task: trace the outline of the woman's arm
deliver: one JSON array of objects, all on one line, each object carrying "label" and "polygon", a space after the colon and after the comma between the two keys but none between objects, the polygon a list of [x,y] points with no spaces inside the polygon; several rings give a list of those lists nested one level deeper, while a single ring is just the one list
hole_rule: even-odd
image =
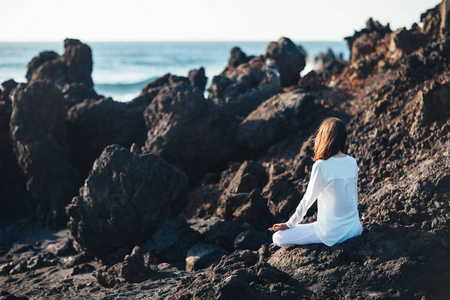
[{"label": "woman's arm", "polygon": [[311,176],[311,178],[306,191],[295,212],[291,217],[286,224],[289,228],[292,228],[302,221],[307,211],[317,198],[323,189],[325,185],[325,180],[323,172],[321,172],[319,164],[316,162],[313,166]]}]

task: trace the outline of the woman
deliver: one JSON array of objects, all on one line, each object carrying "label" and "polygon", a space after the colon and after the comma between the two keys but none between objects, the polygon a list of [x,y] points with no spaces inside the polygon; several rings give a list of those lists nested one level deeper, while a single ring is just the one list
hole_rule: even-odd
[{"label": "woman", "polygon": [[[314,163],[309,184],[306,191],[295,212],[286,223],[275,224],[269,230],[277,232],[273,235],[273,243],[280,246],[302,245],[316,243],[323,243],[330,246],[361,234],[362,229],[357,208],[358,197],[357,192],[358,166],[354,158],[343,153],[347,137],[345,125],[339,118],[328,118],[322,122],[316,134],[313,159]],[[309,224],[299,224],[303,219],[307,211],[317,198],[318,200],[317,211],[317,221]]]}]

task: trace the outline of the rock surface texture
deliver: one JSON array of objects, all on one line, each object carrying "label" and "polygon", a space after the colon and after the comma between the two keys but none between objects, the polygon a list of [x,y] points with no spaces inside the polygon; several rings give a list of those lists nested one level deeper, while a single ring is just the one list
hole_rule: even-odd
[{"label": "rock surface texture", "polygon": [[67,134],[65,120],[64,100],[60,91],[54,87],[53,83],[49,81],[33,81],[27,85],[23,84],[18,85],[11,93],[12,110],[10,122],[11,135],[17,160],[25,176],[27,189],[36,201],[36,218],[44,218],[45,224],[61,226],[66,223],[67,219],[64,208],[76,193],[78,187],[81,183],[81,177],[70,162],[70,151],[66,141]]},{"label": "rock surface texture", "polygon": [[182,209],[186,201],[187,183],[187,178],[185,174],[156,155],[148,153],[133,155],[128,150],[116,145],[112,145],[105,148],[102,154],[96,161],[91,172],[84,185],[80,190],[80,195],[74,198],[67,208],[67,213],[70,218],[68,226],[79,248],[93,255],[106,261],[117,261],[115,254],[120,257],[120,253],[125,253],[152,235],[159,227],[160,223],[164,217],[173,217]]}]

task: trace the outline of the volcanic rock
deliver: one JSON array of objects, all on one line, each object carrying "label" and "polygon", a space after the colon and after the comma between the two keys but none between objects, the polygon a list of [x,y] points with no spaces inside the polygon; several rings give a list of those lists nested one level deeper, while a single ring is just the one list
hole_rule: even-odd
[{"label": "volcanic rock", "polygon": [[319,53],[314,59],[314,68],[317,70],[322,68],[326,63],[336,60],[336,57],[332,50],[329,47],[326,52],[322,53]]},{"label": "volcanic rock", "polygon": [[1,84],[3,88],[3,90],[0,94],[0,101],[8,102],[10,103],[11,101],[9,97],[11,92],[18,84],[17,82],[16,82],[12,79],[5,81]]},{"label": "volcanic rock", "polygon": [[269,183],[265,186],[262,193],[263,197],[267,199],[267,204],[270,212],[277,220],[281,219],[285,220],[289,213],[295,209],[298,204],[300,198],[300,194],[296,185],[293,181],[291,174],[287,172],[276,176],[271,176]]},{"label": "volcanic rock", "polygon": [[[282,248],[276,252],[269,258],[268,263],[303,283],[307,284],[318,298],[327,297],[334,298],[355,297],[355,295],[369,295],[375,292],[378,298],[389,298],[396,294],[411,297],[415,294],[424,291],[434,293],[438,291],[442,293],[449,288],[443,283],[449,276],[437,271],[448,268],[449,264],[448,260],[438,267],[435,263],[444,257],[444,248],[439,242],[439,238],[431,234],[404,227],[392,228],[384,226],[331,247],[323,245],[312,245],[289,248]],[[349,290],[348,286],[358,286],[358,290]],[[351,272],[348,268],[349,264],[353,266]],[[320,286],[312,283],[320,281]]]},{"label": "volcanic rock", "polygon": [[62,95],[52,82],[46,81],[33,81],[27,85],[21,84],[11,92],[12,108],[10,127],[14,148],[18,162],[24,173],[27,183],[27,189],[37,202],[36,216],[38,220],[44,218],[46,224],[60,226],[66,223],[67,218],[64,212],[64,207],[69,203],[71,198],[76,194],[77,188],[81,183],[81,178],[70,162],[70,151],[66,143],[67,134],[66,129],[64,103]]},{"label": "volcanic rock", "polygon": [[[366,27],[359,31],[355,31],[353,35],[345,38],[347,41],[351,54],[351,61],[353,62],[357,60],[362,56],[363,56],[367,53],[375,52],[373,51],[376,46],[375,42],[379,40],[387,34],[389,34],[393,31],[390,28],[389,24],[383,25],[377,21],[370,18],[366,23]],[[367,36],[359,40],[356,46],[354,43],[362,36]],[[370,36],[372,38],[367,38]]]},{"label": "volcanic rock", "polygon": [[450,84],[440,84],[436,83],[427,91],[420,91],[418,95],[419,106],[420,108],[416,117],[417,122],[423,125],[428,125],[442,118],[447,115],[450,111]]},{"label": "volcanic rock", "polygon": [[55,83],[58,88],[66,95],[73,95],[77,100],[69,100],[69,102],[80,101],[88,96],[93,97],[98,96],[93,89],[93,82],[91,77],[92,69],[92,53],[90,47],[76,39],[64,39],[64,54],[60,56],[55,52],[51,51],[45,51],[40,53],[29,62],[26,77],[29,82],[40,80],[49,80]]},{"label": "volcanic rock", "polygon": [[426,45],[428,41],[426,35],[421,32],[420,28],[416,24],[412,29],[408,30],[404,27],[399,29],[395,31],[391,34],[390,47],[391,57],[395,60],[399,58],[404,55],[408,54],[417,49]]},{"label": "volcanic rock", "polygon": [[196,70],[190,70],[188,74],[188,77],[191,85],[194,86],[198,87],[202,92],[203,90],[204,92],[207,81],[207,77],[205,75],[205,70],[202,66],[200,69]]},{"label": "volcanic rock", "polygon": [[144,257],[140,251],[139,247],[135,247],[130,255],[125,256],[124,261],[116,264],[110,267],[104,266],[99,270],[93,273],[97,279],[100,285],[112,288],[123,282],[132,282],[136,283],[147,279],[148,275],[150,271],[146,265]]},{"label": "volcanic rock", "polygon": [[157,96],[144,112],[145,121],[149,129],[145,148],[156,154],[161,155],[164,159],[185,171],[189,176],[191,183],[198,182],[208,170],[212,170],[227,162],[236,154],[236,145],[234,141],[234,135],[236,131],[237,125],[232,116],[210,102],[204,99],[203,93],[197,88],[183,83],[163,87]]},{"label": "volcanic rock", "polygon": [[219,262],[223,255],[226,255],[227,253],[223,248],[217,245],[202,243],[194,245],[187,253],[186,258],[186,270],[189,272],[206,268],[210,266],[215,262]]},{"label": "volcanic rock", "polygon": [[276,95],[264,102],[245,119],[240,125],[236,134],[236,142],[241,146],[256,151],[260,151],[265,149],[269,146],[283,139],[292,133],[307,126],[312,119],[315,112],[314,97],[308,94],[293,92],[289,92]]},{"label": "volcanic rock", "polygon": [[218,76],[214,76],[209,89],[209,99],[213,100],[217,104],[226,106],[228,110],[241,116],[245,116],[249,113],[263,101],[281,90],[280,87],[279,73],[272,59],[265,59],[261,56],[253,57],[250,61],[241,64],[234,68],[228,68]]},{"label": "volcanic rock", "polygon": [[32,208],[31,203],[25,203],[27,202],[24,198],[26,190],[25,180],[23,176],[22,171],[17,162],[13,149],[10,130],[11,102],[9,99],[10,90],[18,84],[11,80],[10,80],[3,83],[2,85],[4,89],[0,97],[0,182],[0,219],[4,221],[10,218],[18,217],[16,215],[28,216]]},{"label": "volcanic rock", "polygon": [[185,299],[186,297],[200,299],[247,299],[251,298],[258,299],[302,299],[311,294],[300,285],[294,281],[285,273],[280,271],[264,262],[258,262],[258,255],[254,252],[247,250],[234,251],[230,256],[226,256],[209,272],[205,274],[199,274],[186,279],[179,287],[177,291],[168,295],[165,299]]},{"label": "volcanic rock", "polygon": [[246,230],[248,231],[241,232],[236,238],[234,242],[234,246],[236,249],[251,250],[255,251],[259,249],[261,246],[269,241],[268,237],[264,234],[260,232],[253,230]]},{"label": "volcanic rock", "polygon": [[148,240],[144,246],[142,247],[143,251],[151,253],[153,257],[156,257],[159,261],[171,263],[172,262],[183,262],[189,249],[200,240],[200,234],[189,226],[185,220],[180,218],[174,219],[164,219],[157,231],[153,233],[151,240]]},{"label": "volcanic rock", "polygon": [[190,79],[187,78],[183,76],[178,76],[168,73],[163,76],[156,79],[148,84],[142,89],[141,96],[146,94],[150,94],[152,99],[155,97],[161,88],[167,85],[174,85],[184,83],[191,83]]},{"label": "volcanic rock", "polygon": [[250,58],[238,47],[233,47],[230,51],[230,57],[228,63],[228,69],[233,68],[235,68],[240,65],[249,61]]},{"label": "volcanic rock", "polygon": [[95,256],[105,261],[117,262],[121,253],[129,253],[130,249],[149,238],[159,227],[164,217],[174,217],[185,206],[188,179],[184,173],[175,167],[167,163],[157,155],[146,153],[134,155],[127,150],[117,145],[112,145],[107,147],[96,161],[84,185],[80,190],[80,196],[74,198],[67,208],[67,213],[70,218],[68,225],[78,251],[82,249]]},{"label": "volcanic rock", "polygon": [[276,42],[271,42],[268,46],[266,50],[265,57],[274,59],[277,68],[280,74],[280,78],[281,86],[285,87],[286,86],[296,85],[300,77],[300,73],[304,68],[306,64],[305,60],[305,56],[289,38],[283,37]]},{"label": "volcanic rock", "polygon": [[87,99],[71,107],[67,114],[68,143],[72,151],[73,162],[85,179],[88,175],[88,173],[92,168],[93,163],[99,156],[105,147],[112,144],[116,144],[129,149],[133,143],[140,145],[144,144],[146,138],[147,130],[143,116],[143,112],[149,103],[148,99],[145,95],[140,97],[146,99],[136,99],[128,103],[114,101],[110,98],[105,98],[98,100]]}]

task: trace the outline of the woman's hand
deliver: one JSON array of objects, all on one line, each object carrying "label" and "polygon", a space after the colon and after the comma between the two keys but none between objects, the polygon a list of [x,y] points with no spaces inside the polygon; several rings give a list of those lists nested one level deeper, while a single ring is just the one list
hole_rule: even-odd
[{"label": "woman's hand", "polygon": [[272,231],[277,231],[289,229],[289,227],[285,224],[287,223],[281,223],[279,224],[274,224],[273,227],[272,227],[267,230]]}]

